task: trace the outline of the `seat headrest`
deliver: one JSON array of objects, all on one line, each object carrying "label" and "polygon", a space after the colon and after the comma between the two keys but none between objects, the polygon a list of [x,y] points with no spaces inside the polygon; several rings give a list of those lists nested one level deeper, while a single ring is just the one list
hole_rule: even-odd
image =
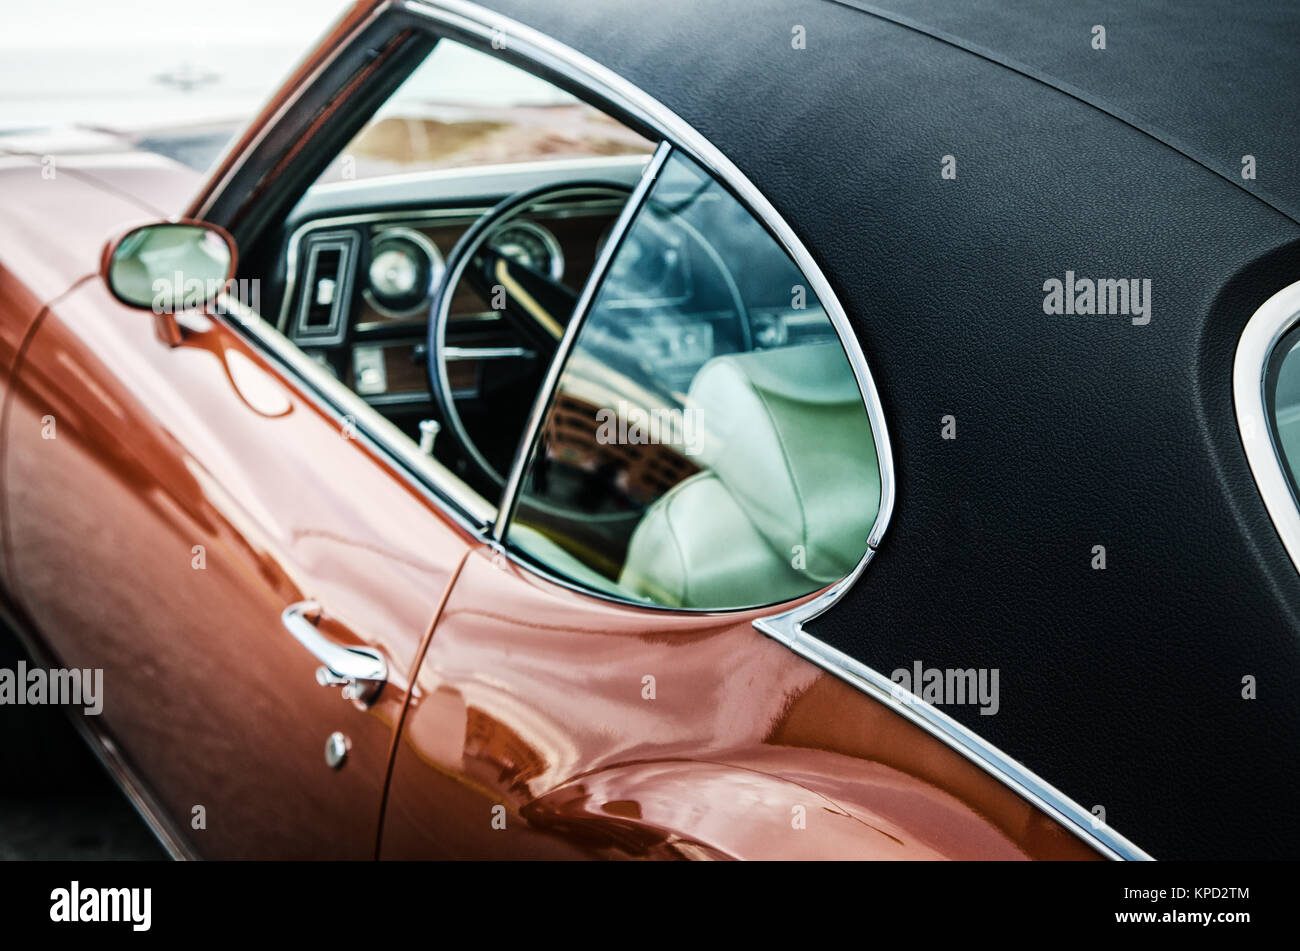
[{"label": "seat headrest", "polygon": [[687,402],[697,409],[701,436],[701,458],[725,485],[777,555],[816,581],[828,584],[848,574],[865,553],[867,537],[880,505],[880,474],[869,419],[849,362],[839,343],[830,342],[722,356],[710,360],[694,378]]}]

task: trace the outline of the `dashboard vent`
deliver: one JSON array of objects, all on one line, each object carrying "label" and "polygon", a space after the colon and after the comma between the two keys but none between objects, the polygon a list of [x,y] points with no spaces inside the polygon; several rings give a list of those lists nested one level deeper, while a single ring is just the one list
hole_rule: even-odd
[{"label": "dashboard vent", "polygon": [[295,340],[325,345],[341,343],[345,336],[360,237],[353,231],[316,232],[305,239],[303,250],[303,278],[293,334]]}]

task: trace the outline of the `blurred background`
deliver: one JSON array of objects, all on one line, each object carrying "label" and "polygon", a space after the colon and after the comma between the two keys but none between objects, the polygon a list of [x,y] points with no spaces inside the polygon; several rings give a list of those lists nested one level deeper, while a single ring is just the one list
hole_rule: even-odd
[{"label": "blurred background", "polygon": [[65,151],[64,143],[83,148],[142,148],[163,153],[197,169],[206,169],[311,46],[350,4],[342,0],[60,0],[56,3],[4,3],[0,12],[0,147],[26,151]]},{"label": "blurred background", "polygon": [[[0,23],[0,149],[41,154],[136,149],[162,154],[200,171],[206,170],[318,39],[347,10],[348,0],[117,0],[62,0],[54,5],[6,5]],[[346,151],[348,174],[333,166],[323,180],[399,173],[406,170],[646,152],[651,145],[608,117],[526,73],[461,45],[442,44]]]}]

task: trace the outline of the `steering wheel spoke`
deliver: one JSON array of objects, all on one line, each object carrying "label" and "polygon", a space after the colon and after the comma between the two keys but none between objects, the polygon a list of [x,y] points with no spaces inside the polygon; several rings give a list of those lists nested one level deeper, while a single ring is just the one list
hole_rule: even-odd
[{"label": "steering wheel spoke", "polygon": [[487,246],[482,245],[466,271],[466,280],[494,309],[503,314],[520,336],[526,339],[543,357],[548,358],[554,354],[578,299],[578,295],[558,281],[523,263],[514,260]]},{"label": "steering wheel spoke", "polygon": [[[610,184],[581,182],[547,186],[514,195],[495,206],[469,228],[448,255],[442,277],[432,299],[427,330],[427,369],[445,432],[449,432],[470,463],[486,478],[485,486],[504,487],[507,469],[541,386],[580,296],[555,277],[510,254],[504,246],[492,247],[493,234],[541,206],[614,199],[627,200],[631,189]],[[520,350],[531,359],[483,359],[477,393],[491,395],[494,406],[471,406],[464,395],[453,391],[447,363],[465,359],[466,347],[449,347],[447,337],[451,304],[462,284],[466,284],[501,317],[505,329],[492,343],[495,350]],[[473,438],[464,419],[469,415],[479,422]]]}]

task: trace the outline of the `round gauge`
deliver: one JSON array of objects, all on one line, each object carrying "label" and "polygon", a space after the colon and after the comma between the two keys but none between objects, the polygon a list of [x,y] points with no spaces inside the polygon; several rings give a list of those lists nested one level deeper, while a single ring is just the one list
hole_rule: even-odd
[{"label": "round gauge", "polygon": [[487,241],[488,247],[512,261],[523,265],[556,281],[563,277],[565,261],[559,242],[549,230],[531,221],[509,221],[497,229]]},{"label": "round gauge", "polygon": [[392,228],[376,234],[371,241],[367,296],[376,309],[393,316],[406,316],[426,308],[432,291],[442,274],[443,261],[435,246],[421,233],[407,229]]},{"label": "round gauge", "polygon": [[418,285],[420,267],[418,258],[414,256],[405,248],[390,246],[375,256],[371,263],[369,274],[372,290],[386,298],[397,298],[406,296],[412,293]]}]

